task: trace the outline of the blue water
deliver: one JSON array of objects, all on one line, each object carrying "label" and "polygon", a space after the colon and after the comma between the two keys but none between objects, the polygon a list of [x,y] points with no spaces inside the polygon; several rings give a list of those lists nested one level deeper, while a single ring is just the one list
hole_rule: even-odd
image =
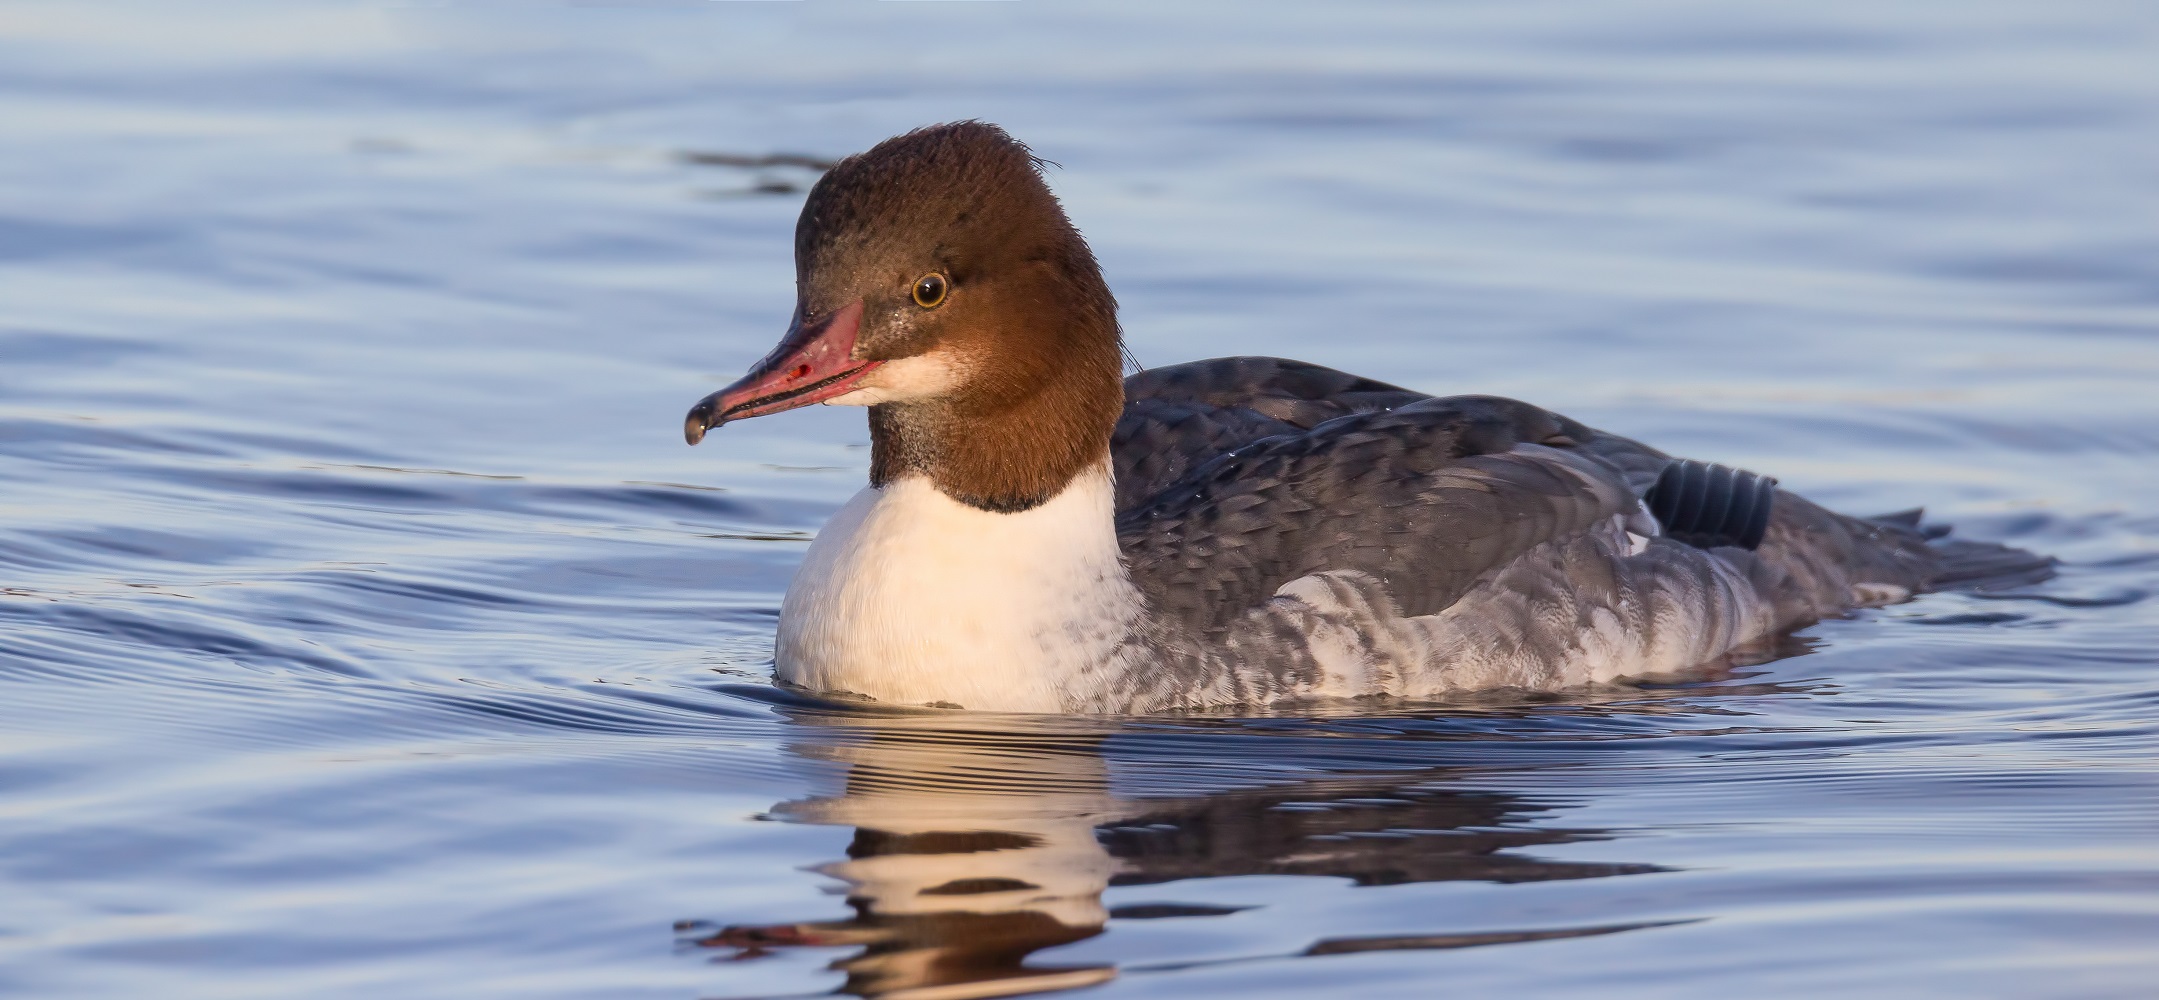
[{"label": "blue water", "polygon": [[[694,998],[853,992],[923,1000],[1090,986],[1104,996],[2144,997],[2159,980],[2159,145],[2159,14],[2133,4],[1551,2],[1434,5],[754,4],[239,6],[8,3],[0,20],[0,996]],[[911,126],[964,116],[999,121],[1059,164],[1050,179],[1105,263],[1135,355],[1149,365],[1230,353],[1288,354],[1429,391],[1512,394],[1679,453],[1745,466],[1857,513],[1924,505],[1965,534],[2058,554],[2061,578],[2015,597],[1941,595],[1808,628],[1775,661],[1677,684],[1366,715],[1096,721],[866,713],[779,696],[767,682],[778,597],[808,538],[865,477],[861,413],[821,408],[728,427],[698,450],[681,445],[681,413],[769,348],[792,309],[790,230],[812,168],[698,163],[696,155],[837,157]]]}]

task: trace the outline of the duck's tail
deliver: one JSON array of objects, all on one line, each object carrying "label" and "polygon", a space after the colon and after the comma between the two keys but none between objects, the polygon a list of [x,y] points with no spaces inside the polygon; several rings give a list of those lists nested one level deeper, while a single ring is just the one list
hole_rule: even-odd
[{"label": "duck's tail", "polygon": [[2057,559],[2002,544],[1950,538],[1951,526],[1922,523],[1923,509],[1914,508],[1867,519],[1876,523],[1914,531],[1924,538],[1936,561],[1924,587],[1931,591],[1954,590],[1976,592],[1996,592],[2043,582],[2056,576]]}]

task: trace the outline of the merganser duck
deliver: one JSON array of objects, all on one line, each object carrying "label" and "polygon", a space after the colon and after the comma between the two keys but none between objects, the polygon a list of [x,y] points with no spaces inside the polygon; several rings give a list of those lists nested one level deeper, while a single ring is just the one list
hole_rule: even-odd
[{"label": "merganser duck", "polygon": [[1114,299],[1089,248],[1052,194],[1030,149],[994,125],[971,121],[919,128],[837,163],[810,191],[796,227],[797,309],[782,342],[740,380],[702,399],[685,420],[691,445],[719,424],[815,404],[867,406],[873,453],[868,484],[818,534],[784,597],[776,637],[776,681],[812,692],[901,704],[1034,713],[1141,713],[1379,695],[1422,700],[1499,687],[1540,691],[1675,673],[1763,647],[1781,633],[1857,607],[1890,604],[1927,589],[2036,581],[2051,575],[2051,560],[1993,544],[1941,540],[1912,513],[1867,519],[1833,513],[1748,472],[1681,459],[1522,402],[1486,396],[1435,397],[1309,364],[1270,358],[1221,358],[1122,375],[1124,355]]}]

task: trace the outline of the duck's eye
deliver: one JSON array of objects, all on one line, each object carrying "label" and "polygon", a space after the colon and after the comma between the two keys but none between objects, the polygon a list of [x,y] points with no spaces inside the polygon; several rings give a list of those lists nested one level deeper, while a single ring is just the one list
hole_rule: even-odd
[{"label": "duck's eye", "polygon": [[947,280],[940,274],[932,272],[918,279],[913,285],[912,296],[916,304],[925,309],[935,308],[945,299],[948,289]]}]

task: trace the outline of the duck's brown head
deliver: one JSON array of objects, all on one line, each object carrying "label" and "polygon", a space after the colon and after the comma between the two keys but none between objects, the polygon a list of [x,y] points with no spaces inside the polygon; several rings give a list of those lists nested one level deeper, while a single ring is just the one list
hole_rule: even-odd
[{"label": "duck's brown head", "polygon": [[1054,497],[1077,474],[1102,458],[1122,406],[1121,351],[1114,304],[1091,252],[1045,184],[1029,149],[992,124],[960,122],[911,131],[840,162],[814,186],[799,219],[795,242],[798,299],[792,325],[777,348],[739,381],[703,399],[690,411],[684,431],[692,445],[721,423],[821,402],[870,406],[873,485],[920,473],[953,499],[992,511],[1023,511]]}]

